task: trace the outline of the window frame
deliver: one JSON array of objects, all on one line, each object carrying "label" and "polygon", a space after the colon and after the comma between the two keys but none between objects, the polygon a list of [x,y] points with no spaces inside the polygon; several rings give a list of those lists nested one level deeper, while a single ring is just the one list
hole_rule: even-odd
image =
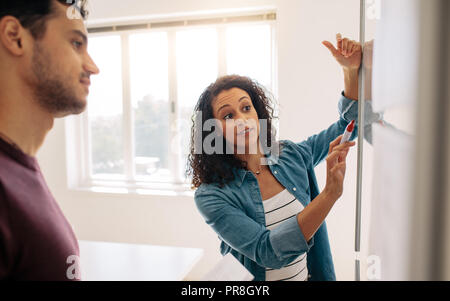
[{"label": "window frame", "polygon": [[[92,174],[91,133],[88,110],[77,116],[72,116],[66,119],[66,133],[67,159],[74,159],[68,163],[68,185],[70,189],[107,193],[130,193],[160,195],[192,195],[191,186],[180,177],[181,156],[173,151],[170,152],[170,171],[174,178],[174,182],[161,182],[141,181],[136,177],[135,166],[135,148],[133,110],[130,85],[131,81],[129,58],[129,36],[138,33],[166,32],[168,41],[168,75],[169,89],[168,93],[169,117],[169,134],[172,139],[177,133],[176,121],[178,117],[176,42],[176,33],[181,30],[200,28],[215,28],[217,32],[218,42],[217,60],[218,64],[218,77],[227,74],[226,32],[228,26],[241,25],[247,26],[262,24],[271,26],[271,82],[270,89],[273,95],[277,95],[277,79],[276,15],[273,10],[255,15],[238,15],[215,18],[190,19],[155,23],[167,26],[156,26],[152,23],[104,27],[88,28],[89,37],[96,37],[116,35],[121,37],[122,57],[122,106],[124,162],[124,175],[99,176]],[[74,164],[78,161],[82,164]]]}]

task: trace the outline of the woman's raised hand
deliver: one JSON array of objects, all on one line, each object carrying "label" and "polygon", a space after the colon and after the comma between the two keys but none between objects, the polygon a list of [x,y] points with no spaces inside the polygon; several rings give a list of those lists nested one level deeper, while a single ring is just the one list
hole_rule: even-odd
[{"label": "woman's raised hand", "polygon": [[354,70],[359,68],[361,64],[362,52],[362,48],[360,43],[356,41],[347,38],[343,38],[339,32],[336,36],[337,44],[337,49],[330,41],[323,41],[322,44],[327,47],[340,65],[345,69]]},{"label": "woman's raised hand", "polygon": [[325,186],[324,191],[328,196],[334,200],[336,200],[342,195],[343,189],[343,183],[345,175],[346,167],[346,158],[350,148],[354,146],[356,142],[347,142],[341,145],[339,144],[341,140],[342,135],[330,143],[328,157],[326,158],[327,166],[327,177]]}]

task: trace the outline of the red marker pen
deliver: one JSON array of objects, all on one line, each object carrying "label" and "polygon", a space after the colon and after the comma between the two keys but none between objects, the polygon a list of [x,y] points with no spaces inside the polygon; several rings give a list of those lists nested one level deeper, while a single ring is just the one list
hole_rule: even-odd
[{"label": "red marker pen", "polygon": [[355,121],[356,120],[352,120],[348,125],[345,130],[341,139],[340,145],[341,144],[342,144],[349,141],[350,138],[354,129]]}]

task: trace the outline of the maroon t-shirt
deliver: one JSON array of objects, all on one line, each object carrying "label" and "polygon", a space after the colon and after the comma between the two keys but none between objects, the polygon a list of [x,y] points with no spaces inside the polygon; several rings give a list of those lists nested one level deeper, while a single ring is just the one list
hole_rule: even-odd
[{"label": "maroon t-shirt", "polygon": [[0,280],[77,280],[79,276],[78,266],[79,262],[79,252],[78,243],[71,227],[49,190],[43,177],[36,159],[27,155],[14,146],[8,143],[0,138]]}]

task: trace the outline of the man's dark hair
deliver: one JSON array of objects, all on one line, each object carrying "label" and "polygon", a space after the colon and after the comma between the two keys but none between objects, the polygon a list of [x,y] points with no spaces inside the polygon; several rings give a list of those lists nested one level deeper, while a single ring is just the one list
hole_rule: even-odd
[{"label": "man's dark hair", "polygon": [[87,0],[0,0],[0,19],[6,16],[13,16],[19,20],[24,28],[28,29],[36,40],[40,38],[45,34],[46,26],[46,22],[54,15],[54,4],[58,2],[69,7],[73,5],[79,12],[83,19],[87,18],[88,13],[86,8],[87,4]]}]

